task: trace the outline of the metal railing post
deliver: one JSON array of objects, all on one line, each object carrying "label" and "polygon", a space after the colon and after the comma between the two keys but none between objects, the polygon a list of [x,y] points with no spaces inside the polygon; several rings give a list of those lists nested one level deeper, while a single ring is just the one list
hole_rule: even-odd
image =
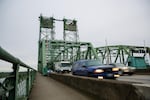
[{"label": "metal railing post", "polygon": [[[3,76],[0,77],[1,78],[5,78],[5,79],[2,85],[3,85],[3,88],[0,90],[6,90],[2,93],[4,93],[4,96],[6,96],[8,91],[8,96],[3,98],[5,99],[3,100],[7,99],[5,100],[27,100],[31,89],[31,87],[33,83],[33,79],[35,79],[35,76],[36,70],[27,65],[20,60],[9,53],[2,48],[0,46],[0,60],[3,60],[13,64],[13,72],[7,73],[4,72]],[[23,89],[24,87],[20,86],[24,84],[24,80],[26,81],[26,85],[25,90],[26,88],[26,92],[27,93],[23,94],[25,92],[19,89]],[[22,67],[23,67],[27,69],[27,72],[19,72],[19,68]],[[27,73],[26,75],[24,74]],[[0,74],[1,76],[1,72]],[[24,75],[26,76],[23,76]]]},{"label": "metal railing post", "polygon": [[19,74],[19,64],[13,64],[13,66],[15,77],[15,86],[14,84],[15,88],[15,91],[14,100],[17,100],[17,92],[18,86]]},{"label": "metal railing post", "polygon": [[29,96],[30,84],[30,69],[27,70],[27,75],[26,88],[26,92],[27,98]]}]

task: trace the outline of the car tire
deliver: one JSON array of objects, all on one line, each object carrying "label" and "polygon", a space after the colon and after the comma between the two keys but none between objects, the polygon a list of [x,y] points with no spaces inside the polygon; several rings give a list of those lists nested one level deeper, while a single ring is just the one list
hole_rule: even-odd
[{"label": "car tire", "polygon": [[89,72],[88,72],[87,76],[90,77],[91,77],[91,74],[93,73]]},{"label": "car tire", "polygon": [[72,75],[76,75],[75,72],[72,72]]}]

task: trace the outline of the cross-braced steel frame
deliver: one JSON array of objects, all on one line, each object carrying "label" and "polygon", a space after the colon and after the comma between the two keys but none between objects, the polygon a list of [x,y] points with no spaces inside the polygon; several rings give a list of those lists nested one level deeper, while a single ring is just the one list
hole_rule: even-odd
[{"label": "cross-braced steel frame", "polygon": [[150,48],[148,47],[141,46],[137,46],[121,45],[116,45],[112,46],[108,46],[100,47],[95,48],[96,51],[98,56],[102,59],[102,63],[119,63],[128,64],[129,62],[129,58],[134,57],[140,57],[144,59],[146,58],[144,57],[146,57],[150,58]]}]

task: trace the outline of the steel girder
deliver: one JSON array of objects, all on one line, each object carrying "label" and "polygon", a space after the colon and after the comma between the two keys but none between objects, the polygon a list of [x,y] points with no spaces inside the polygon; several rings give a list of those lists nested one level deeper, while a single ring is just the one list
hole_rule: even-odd
[{"label": "steel girder", "polygon": [[[91,43],[87,42],[73,42],[57,40],[48,40],[49,44],[49,52],[47,55],[45,52],[46,47],[45,42],[47,40],[43,40],[39,42],[39,53],[38,66],[38,70],[42,72],[43,73],[44,73],[44,69],[47,68],[52,68],[53,61],[54,62],[66,60],[72,62],[77,61],[75,60],[86,59],[99,59],[96,52]],[[44,58],[49,57],[48,59],[50,60],[46,61],[45,61],[46,59]]]},{"label": "steel girder", "polygon": [[102,59],[102,63],[114,63],[119,62],[117,63],[122,63],[126,64],[127,62],[129,57],[140,56],[145,57],[147,53],[148,54],[150,59],[150,48],[148,47],[141,46],[137,46],[121,45],[115,45],[113,46],[109,46],[99,47],[95,48],[96,51],[98,56]]}]

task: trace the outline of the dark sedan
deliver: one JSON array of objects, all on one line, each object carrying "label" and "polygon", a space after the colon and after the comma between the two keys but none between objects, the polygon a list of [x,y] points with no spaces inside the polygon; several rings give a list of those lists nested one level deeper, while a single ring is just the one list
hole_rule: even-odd
[{"label": "dark sedan", "polygon": [[106,78],[110,78],[114,79],[118,77],[119,77],[118,70],[119,72],[119,68],[109,65],[105,65],[101,64],[99,60],[80,60],[78,61],[77,61],[73,64],[72,69],[72,74],[75,75],[87,76],[91,77],[95,77],[101,79]]}]

